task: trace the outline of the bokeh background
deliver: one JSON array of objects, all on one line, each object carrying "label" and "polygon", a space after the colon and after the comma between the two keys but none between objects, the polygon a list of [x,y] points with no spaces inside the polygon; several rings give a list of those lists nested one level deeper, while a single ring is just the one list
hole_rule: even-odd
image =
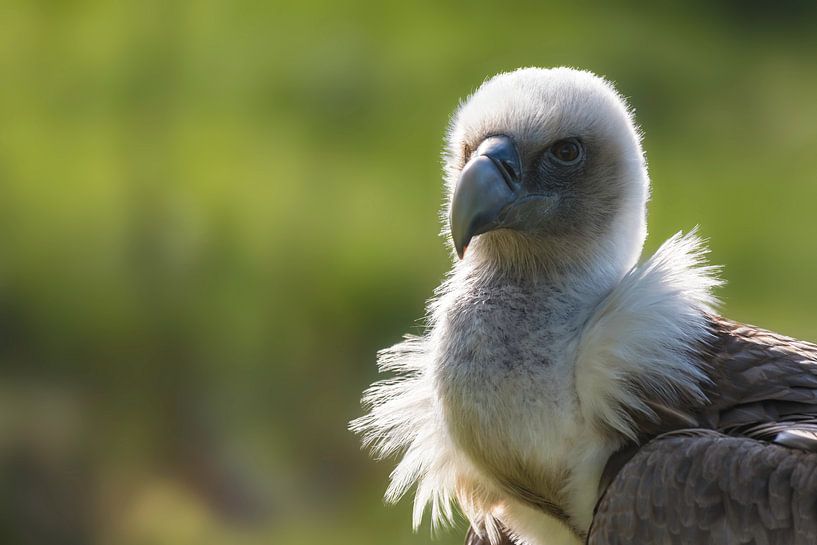
[{"label": "bokeh background", "polygon": [[[355,544],[419,544],[431,541],[429,527],[410,533],[409,501],[385,508],[381,500],[391,463],[372,463],[345,426],[360,413],[359,394],[376,377],[374,353],[409,331],[421,331],[424,302],[450,265],[436,216],[442,199],[439,152],[447,119],[460,100],[490,74],[526,65],[583,67],[612,78],[638,111],[654,182],[648,251],[674,232],[700,224],[729,283],[721,292],[728,315],[814,341],[817,336],[817,4],[806,0],[597,4],[582,2],[399,2],[148,0],[137,2],[6,0],[0,3],[0,542],[12,544]],[[440,544],[462,543],[462,527],[438,536]]]}]

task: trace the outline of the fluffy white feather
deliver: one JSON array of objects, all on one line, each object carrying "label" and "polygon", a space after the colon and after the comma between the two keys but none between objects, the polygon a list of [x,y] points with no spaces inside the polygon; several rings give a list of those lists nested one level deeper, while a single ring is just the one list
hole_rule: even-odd
[{"label": "fluffy white feather", "polygon": [[598,308],[584,329],[576,364],[577,388],[585,417],[611,427],[631,439],[635,439],[638,432],[629,414],[636,412],[648,417],[656,416],[632,387],[634,383],[657,396],[662,402],[671,407],[678,405],[683,397],[704,402],[704,394],[701,388],[707,379],[705,373],[697,367],[696,346],[709,336],[706,313],[713,313],[717,302],[711,290],[722,283],[717,275],[718,267],[705,265],[706,247],[694,230],[685,236],[679,232],[664,243],[651,258],[628,273]]},{"label": "fluffy white feather", "polygon": [[[661,394],[669,404],[682,395],[703,398],[700,386],[704,376],[692,356],[707,333],[705,315],[716,303],[711,290],[720,283],[713,267],[704,265],[705,247],[695,233],[671,237],[648,261],[632,269],[600,304],[580,333],[575,367],[577,392],[584,422],[611,428],[628,437],[635,433],[627,409],[635,409],[649,415],[650,410],[628,386],[636,381]],[[371,412],[353,422],[350,428],[364,435],[364,440],[380,457],[403,453],[385,498],[394,502],[416,484],[414,526],[419,526],[424,509],[430,504],[433,525],[452,521],[452,501],[456,499],[474,526],[492,531],[496,516],[502,517],[503,509],[517,513],[516,519],[532,528],[520,528],[520,533],[552,531],[541,519],[530,523],[531,512],[506,495],[457,448],[448,433],[433,380],[439,363],[435,349],[436,323],[432,322],[427,336],[411,338],[379,353],[380,371],[397,373],[397,377],[376,383],[365,393],[364,402]],[[620,445],[610,439],[601,452],[582,472],[595,475],[575,493],[591,496],[590,509],[594,503],[598,478],[607,456]],[[436,316],[447,310],[437,305],[446,299],[447,287],[431,305]],[[578,451],[572,463],[583,465],[585,452]],[[525,535],[531,541],[537,536]]]}]

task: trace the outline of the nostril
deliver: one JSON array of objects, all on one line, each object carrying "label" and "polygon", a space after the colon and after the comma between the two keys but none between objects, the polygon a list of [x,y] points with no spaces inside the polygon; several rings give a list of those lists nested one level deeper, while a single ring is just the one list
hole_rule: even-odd
[{"label": "nostril", "polygon": [[519,179],[519,174],[517,173],[515,168],[513,164],[509,161],[505,160],[500,160],[501,164],[506,171],[509,176],[515,180]]},{"label": "nostril", "polygon": [[505,183],[512,192],[516,191],[516,185],[519,179],[512,164],[508,161],[489,157],[500,172]]}]

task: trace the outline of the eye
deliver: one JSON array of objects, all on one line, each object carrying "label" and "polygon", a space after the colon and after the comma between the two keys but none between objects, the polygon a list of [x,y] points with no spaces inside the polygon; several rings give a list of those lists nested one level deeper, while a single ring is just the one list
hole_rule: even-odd
[{"label": "eye", "polygon": [[580,158],[581,152],[580,144],[574,139],[566,139],[557,142],[552,145],[549,150],[551,155],[560,162],[569,164],[575,162]]}]

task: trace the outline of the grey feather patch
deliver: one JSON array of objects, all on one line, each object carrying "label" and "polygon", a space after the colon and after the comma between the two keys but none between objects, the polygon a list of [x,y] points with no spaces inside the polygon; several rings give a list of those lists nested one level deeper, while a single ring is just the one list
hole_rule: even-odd
[{"label": "grey feather patch", "polygon": [[803,451],[741,437],[731,437],[707,431],[699,433],[666,434],[647,444],[622,468],[599,502],[588,540],[588,545],[613,545],[657,543],[671,545],[711,544],[722,545],[767,543],[771,545],[803,545],[817,543],[817,453]]}]

